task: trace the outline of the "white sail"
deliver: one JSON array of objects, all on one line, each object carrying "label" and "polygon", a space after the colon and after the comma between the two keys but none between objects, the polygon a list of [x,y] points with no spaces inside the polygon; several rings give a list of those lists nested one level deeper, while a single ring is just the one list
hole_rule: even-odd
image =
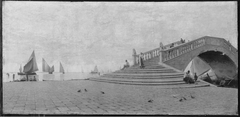
[{"label": "white sail", "polygon": [[64,73],[64,70],[62,65],[60,61],[60,72]]},{"label": "white sail", "polygon": [[45,72],[49,72],[51,68],[50,67],[44,59],[42,57],[42,71]]},{"label": "white sail", "polygon": [[37,65],[34,50],[30,57],[27,63],[24,67],[24,68],[23,72],[28,73],[32,73],[36,71],[38,71],[38,69]]}]

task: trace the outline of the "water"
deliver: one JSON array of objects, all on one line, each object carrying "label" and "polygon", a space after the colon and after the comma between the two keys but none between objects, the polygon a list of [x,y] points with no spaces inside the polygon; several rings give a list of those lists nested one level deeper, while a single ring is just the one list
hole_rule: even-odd
[{"label": "water", "polygon": [[[73,80],[84,79],[92,77],[97,77],[100,75],[94,74],[85,73],[77,72],[68,72],[64,74],[56,72],[52,74],[45,73],[41,72],[39,72],[36,77],[40,80],[38,81],[49,80],[61,81],[66,80]],[[2,79],[3,77],[3,82],[9,82],[13,81],[13,74],[15,74],[15,80],[19,80],[23,77],[26,77],[26,75],[18,75],[17,72],[13,72],[9,73],[9,78],[6,73],[1,74],[3,75]]]}]

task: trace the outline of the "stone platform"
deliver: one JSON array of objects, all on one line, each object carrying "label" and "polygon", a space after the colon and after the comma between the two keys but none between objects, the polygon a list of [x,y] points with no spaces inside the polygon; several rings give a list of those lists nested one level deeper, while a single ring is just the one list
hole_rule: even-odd
[{"label": "stone platform", "polygon": [[[156,86],[128,85],[107,83],[103,82],[97,82],[86,80],[74,80],[72,81],[54,81],[32,82],[13,82],[3,83],[3,110],[4,114],[158,114],[162,115],[166,114],[173,115],[187,115],[198,114],[202,115],[209,114],[236,114],[238,102],[238,90],[236,89],[213,87],[183,88],[166,88],[170,85]],[[81,93],[77,91],[81,89]],[[85,88],[88,92],[84,91]]]}]

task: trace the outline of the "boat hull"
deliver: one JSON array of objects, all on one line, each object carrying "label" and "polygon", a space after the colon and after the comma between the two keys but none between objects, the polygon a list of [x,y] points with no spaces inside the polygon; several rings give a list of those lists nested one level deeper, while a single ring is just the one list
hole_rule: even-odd
[{"label": "boat hull", "polygon": [[35,74],[36,75],[32,75],[28,74],[29,75],[24,74],[26,75],[20,75],[20,78],[16,80],[12,81],[14,82],[18,82],[31,81],[39,81],[39,76]]},{"label": "boat hull", "polygon": [[18,75],[27,75],[24,73],[18,73]]}]

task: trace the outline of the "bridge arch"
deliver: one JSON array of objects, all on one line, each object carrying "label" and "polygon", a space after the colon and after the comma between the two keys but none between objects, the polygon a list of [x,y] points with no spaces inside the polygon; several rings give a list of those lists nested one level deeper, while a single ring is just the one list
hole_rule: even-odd
[{"label": "bridge arch", "polygon": [[[193,58],[193,59],[188,65],[186,69],[185,67],[185,71],[188,70],[192,71],[193,70],[194,73],[197,73],[197,75],[200,75],[206,72],[211,69],[217,77],[229,77],[233,78],[236,74],[237,67],[234,63],[228,56],[223,53],[219,51],[209,51],[202,53],[198,55],[198,57]],[[190,69],[191,67],[192,69]]]},{"label": "bridge arch", "polygon": [[211,51],[215,52],[219,52],[223,53],[232,60],[234,64],[237,68],[238,66],[238,54],[237,49],[232,46],[231,44],[224,39],[222,38],[212,37],[206,36],[192,41],[170,49],[162,51],[162,57],[163,63],[164,63],[173,67],[180,70],[184,71],[184,70],[190,61],[192,61],[192,59],[204,53]]}]

